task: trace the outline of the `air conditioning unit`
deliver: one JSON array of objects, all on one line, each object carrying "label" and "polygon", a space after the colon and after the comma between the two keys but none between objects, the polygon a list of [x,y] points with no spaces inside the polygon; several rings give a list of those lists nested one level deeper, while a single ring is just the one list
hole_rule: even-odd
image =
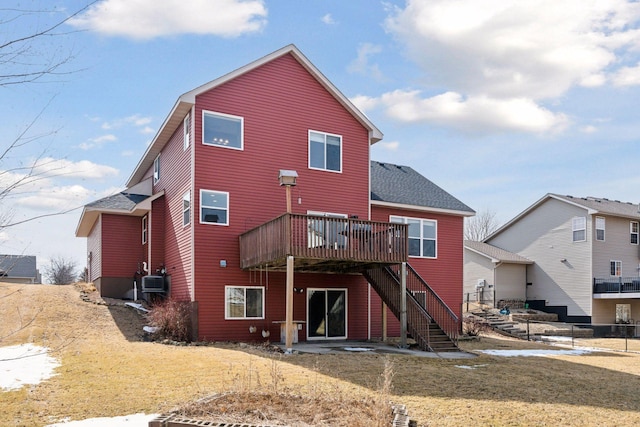
[{"label": "air conditioning unit", "polygon": [[163,276],[148,275],[142,277],[142,292],[151,293],[165,293],[165,280]]},{"label": "air conditioning unit", "polygon": [[486,281],[483,279],[478,279],[476,286],[476,289],[481,289],[485,287]]}]

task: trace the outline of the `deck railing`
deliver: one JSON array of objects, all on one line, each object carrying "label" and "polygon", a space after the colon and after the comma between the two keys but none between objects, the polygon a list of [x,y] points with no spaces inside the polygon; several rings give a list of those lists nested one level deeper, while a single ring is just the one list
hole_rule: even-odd
[{"label": "deck railing", "polygon": [[348,218],[287,213],[240,235],[240,265],[244,269],[283,263],[287,255],[307,259],[361,262],[374,262],[384,264],[400,263],[407,260],[407,226],[404,224],[370,221]]},{"label": "deck railing", "polygon": [[593,278],[593,294],[608,293],[640,293],[640,277],[612,277],[608,278]]}]

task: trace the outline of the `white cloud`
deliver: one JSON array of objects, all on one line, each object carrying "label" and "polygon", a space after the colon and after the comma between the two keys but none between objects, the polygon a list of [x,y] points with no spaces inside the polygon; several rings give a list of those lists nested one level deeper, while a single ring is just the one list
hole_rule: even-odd
[{"label": "white cloud", "polygon": [[598,128],[592,125],[587,125],[580,128],[580,131],[586,134],[591,134],[597,132]]},{"label": "white cloud", "polygon": [[321,19],[322,22],[328,25],[332,25],[336,24],[336,22],[330,13],[326,13]]},{"label": "white cloud", "polygon": [[366,96],[367,95],[358,95],[349,99],[359,110],[364,112],[375,108],[379,106],[381,102],[379,98]]},{"label": "white cloud", "polygon": [[405,9],[398,9],[387,19],[386,27],[404,43],[411,58],[423,68],[431,80],[471,95],[487,95],[493,97],[525,97],[537,100],[561,96],[574,85],[604,83],[601,75],[616,63],[618,53],[639,46],[640,32],[634,28],[640,18],[640,4],[621,0],[528,0],[490,0],[479,2],[475,0],[443,0],[425,1],[409,0]]},{"label": "white cloud", "polygon": [[140,130],[140,133],[145,134],[151,134],[155,133],[155,130],[152,128],[148,126],[146,126]]},{"label": "white cloud", "polygon": [[160,8],[156,0],[105,0],[95,4],[85,13],[68,21],[75,27],[113,36],[122,36],[137,39],[144,39],[181,34],[206,34],[224,37],[236,37],[246,33],[260,31],[266,24],[267,10],[263,0],[192,0],[187,3],[181,0],[163,0]]},{"label": "white cloud", "polygon": [[383,76],[377,64],[370,64],[370,57],[383,51],[381,46],[368,43],[364,43],[359,46],[358,51],[357,58],[350,63],[347,68],[347,72],[368,75],[370,75],[377,80],[382,80]]},{"label": "white cloud", "polygon": [[456,126],[460,129],[468,132],[483,133],[496,130],[501,131],[519,131],[537,133],[548,133],[560,131],[568,125],[568,119],[565,115],[554,113],[540,106],[526,98],[497,99],[484,96],[465,97],[455,92],[447,92],[437,96],[422,98],[420,91],[396,91],[384,94],[380,99],[380,103],[385,107],[387,115],[398,121],[407,123],[426,122],[434,123],[445,126]]},{"label": "white cloud", "polygon": [[92,179],[99,180],[110,177],[118,176],[119,170],[106,165],[101,165],[87,160],[83,160],[75,162],[64,159],[56,159],[48,157],[37,160],[34,173],[46,177],[58,177],[88,179]]},{"label": "white cloud", "polygon": [[118,129],[127,126],[142,127],[147,125],[154,120],[150,117],[142,116],[139,114],[135,114],[122,118],[118,118],[111,121],[106,121],[101,125],[102,129],[107,130]]},{"label": "white cloud", "polygon": [[73,185],[69,186],[55,186],[42,188],[34,194],[20,198],[14,203],[18,206],[35,210],[49,211],[54,210],[63,210],[82,205],[94,193],[90,190],[80,185]]},{"label": "white cloud", "polygon": [[398,151],[398,149],[400,145],[399,141],[381,141],[376,144],[389,151]]},{"label": "white cloud", "polygon": [[[419,91],[403,90],[387,93],[376,99],[356,97],[357,101],[369,108],[384,105],[391,117],[404,122],[423,121],[474,132],[485,132],[511,130],[536,133],[554,132],[564,129],[569,123],[566,115],[543,106],[542,101],[556,101],[574,87],[593,88],[612,82],[618,86],[640,84],[640,66],[626,67],[624,61],[627,53],[640,47],[640,3],[624,0],[487,0],[408,0],[405,7],[392,8],[384,26],[405,48],[407,56],[423,70],[423,84],[443,91],[438,95],[422,98]],[[561,104],[547,103],[554,108]]]}]

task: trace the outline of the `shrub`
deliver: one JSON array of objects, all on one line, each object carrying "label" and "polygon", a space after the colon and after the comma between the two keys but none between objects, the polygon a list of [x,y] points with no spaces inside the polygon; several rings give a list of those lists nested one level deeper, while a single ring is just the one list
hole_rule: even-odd
[{"label": "shrub", "polygon": [[484,320],[474,316],[468,316],[470,317],[465,317],[463,325],[463,333],[469,336],[479,336],[483,332],[488,331],[490,328],[488,324]]},{"label": "shrub", "polygon": [[167,339],[180,342],[190,342],[192,335],[192,325],[191,321],[192,315],[192,307],[190,302],[177,300],[170,297],[154,304],[150,311],[148,317],[150,325],[157,328],[155,335],[161,339]]}]

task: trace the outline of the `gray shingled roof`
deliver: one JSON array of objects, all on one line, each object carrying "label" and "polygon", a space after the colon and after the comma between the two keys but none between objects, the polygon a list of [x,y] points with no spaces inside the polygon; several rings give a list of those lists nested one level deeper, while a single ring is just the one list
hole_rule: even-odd
[{"label": "gray shingled roof", "polygon": [[6,273],[7,277],[32,278],[37,278],[36,260],[36,256],[18,255],[0,255],[0,270]]},{"label": "gray shingled roof", "polygon": [[640,218],[640,208],[638,204],[627,202],[623,202],[615,200],[610,200],[605,198],[565,196],[556,194],[551,194],[549,195],[569,202],[578,204],[586,208],[595,210],[599,213],[632,218]]},{"label": "gray shingled roof", "polygon": [[371,201],[377,201],[424,207],[473,213],[472,209],[410,167],[372,161],[371,166]]},{"label": "gray shingled roof", "polygon": [[533,264],[533,261],[514,253],[507,251],[486,243],[466,240],[464,243],[465,248],[471,249],[497,261],[505,263],[528,264]]},{"label": "gray shingled roof", "polygon": [[105,209],[124,210],[131,211],[137,204],[151,196],[134,194],[130,194],[122,192],[93,202],[86,205],[86,208],[101,209]]}]

